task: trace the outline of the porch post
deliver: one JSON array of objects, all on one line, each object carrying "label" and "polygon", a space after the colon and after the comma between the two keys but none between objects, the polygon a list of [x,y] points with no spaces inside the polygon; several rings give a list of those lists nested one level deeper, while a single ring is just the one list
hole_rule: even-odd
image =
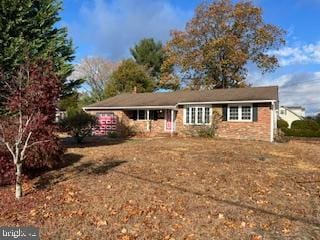
[{"label": "porch post", "polygon": [[147,112],[147,130],[150,131],[150,114],[148,109]]},{"label": "porch post", "polygon": [[174,111],[172,108],[171,113],[171,136],[173,136],[174,126],[174,118],[173,113],[174,115]]}]

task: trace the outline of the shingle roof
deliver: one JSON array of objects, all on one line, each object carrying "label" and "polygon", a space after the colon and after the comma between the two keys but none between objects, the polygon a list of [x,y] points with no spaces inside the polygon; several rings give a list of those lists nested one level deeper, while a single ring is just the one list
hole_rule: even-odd
[{"label": "shingle roof", "polygon": [[205,90],[198,91],[192,90],[183,90],[172,92],[141,93],[124,93],[90,105],[86,108],[93,108],[97,107],[100,108],[104,107],[106,108],[110,107],[114,108],[119,107],[151,106],[175,106],[179,104],[194,102],[214,102],[237,101],[256,101],[258,102],[262,100],[278,100],[278,86],[268,86],[266,87],[257,87],[239,88],[227,89]]}]

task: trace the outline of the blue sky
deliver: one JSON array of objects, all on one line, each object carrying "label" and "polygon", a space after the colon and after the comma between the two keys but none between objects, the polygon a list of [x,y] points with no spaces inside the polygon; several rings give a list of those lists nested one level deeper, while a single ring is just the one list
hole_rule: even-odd
[{"label": "blue sky", "polygon": [[[80,62],[84,56],[102,56],[116,61],[129,56],[129,50],[136,42],[145,37],[152,37],[165,43],[170,38],[170,29],[183,29],[187,21],[191,19],[195,8],[201,1],[195,0],[64,0],[64,9],[61,14],[62,18],[61,24],[68,27],[69,33],[77,48],[76,55],[76,62]],[[263,8],[265,21],[279,26],[287,31],[286,40],[288,44],[275,53],[279,58],[281,66],[274,73],[263,75],[255,68],[250,68],[247,80],[255,86],[266,85],[280,85],[280,105],[303,105],[309,114],[320,112],[320,4],[320,0],[254,0],[255,4]]]}]

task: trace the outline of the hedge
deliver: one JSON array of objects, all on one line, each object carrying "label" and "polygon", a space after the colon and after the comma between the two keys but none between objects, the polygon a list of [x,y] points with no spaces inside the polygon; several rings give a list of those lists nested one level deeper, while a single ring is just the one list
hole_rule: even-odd
[{"label": "hedge", "polygon": [[316,121],[307,119],[305,120],[298,120],[294,121],[291,125],[291,129],[302,130],[318,131],[320,130],[320,126],[319,125]]},{"label": "hedge", "polygon": [[307,129],[294,129],[290,128],[292,129],[285,129],[283,130],[286,136],[304,137],[320,137],[320,130],[316,131],[311,130]]},{"label": "hedge", "polygon": [[277,127],[282,130],[284,130],[288,128],[289,126],[289,125],[286,121],[282,119],[278,119],[277,122]]}]

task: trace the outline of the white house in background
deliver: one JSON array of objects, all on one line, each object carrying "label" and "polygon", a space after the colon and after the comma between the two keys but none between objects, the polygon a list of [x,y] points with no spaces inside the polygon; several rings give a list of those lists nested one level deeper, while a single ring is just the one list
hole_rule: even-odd
[{"label": "white house in background", "polygon": [[302,120],[305,116],[305,108],[304,108],[300,106],[280,106],[278,112],[278,117],[284,120],[289,124],[289,129],[291,126],[292,122],[298,120]]},{"label": "white house in background", "polygon": [[61,120],[65,118],[67,114],[66,111],[62,110],[56,109],[55,120],[57,124],[60,120]]}]

